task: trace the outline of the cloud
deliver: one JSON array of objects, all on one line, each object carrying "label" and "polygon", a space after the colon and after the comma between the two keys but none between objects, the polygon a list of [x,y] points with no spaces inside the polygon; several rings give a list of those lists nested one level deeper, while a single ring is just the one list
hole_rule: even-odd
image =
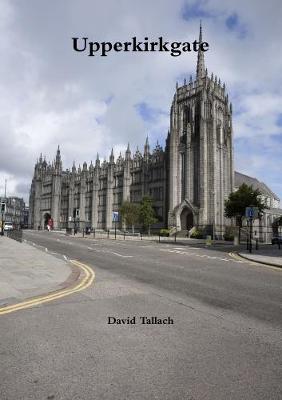
[{"label": "cloud", "polygon": [[246,26],[245,26],[241,23],[237,14],[236,13],[232,13],[225,21],[225,23],[227,27],[230,31],[234,31],[239,33],[239,38],[245,38],[247,31]]},{"label": "cloud", "polygon": [[[142,150],[147,134],[152,145],[158,140],[164,145],[169,123],[169,113],[176,80],[189,79],[190,74],[195,75],[196,54],[188,53],[179,57],[156,53],[140,54],[117,53],[110,57],[89,57],[73,51],[71,38],[85,36],[92,40],[125,41],[135,36],[141,40],[146,36],[153,40],[161,36],[170,41],[193,41],[198,37],[199,19],[202,19],[204,39],[210,43],[210,50],[205,54],[207,67],[225,81],[233,104],[236,169],[264,179],[269,186],[278,187],[278,193],[282,198],[282,192],[276,184],[280,177],[273,173],[276,164],[281,166],[279,151],[281,132],[282,58],[279,52],[281,32],[281,2],[277,0],[266,2],[209,0],[200,2],[175,0],[173,4],[168,0],[145,1],[139,2],[106,0],[98,3],[90,0],[59,2],[2,0],[0,20],[0,51],[1,55],[0,74],[0,133],[1,145],[0,168],[0,192],[3,188],[4,177],[8,177],[9,194],[22,195],[27,199],[35,161],[42,151],[51,162],[60,143],[64,168],[70,168],[74,159],[78,163],[95,159],[98,151],[101,157],[108,158],[113,146],[116,155],[126,148],[128,141],[133,149],[137,146]],[[263,152],[256,143],[271,143],[268,147],[268,157],[271,161],[271,169],[262,160]],[[244,29],[247,34],[241,39]]]},{"label": "cloud", "polygon": [[189,20],[196,18],[198,19],[205,18],[215,17],[216,15],[215,14],[208,11],[207,10],[207,2],[205,1],[198,1],[190,3],[186,2],[183,6],[181,10],[181,15],[183,19],[188,21]]}]

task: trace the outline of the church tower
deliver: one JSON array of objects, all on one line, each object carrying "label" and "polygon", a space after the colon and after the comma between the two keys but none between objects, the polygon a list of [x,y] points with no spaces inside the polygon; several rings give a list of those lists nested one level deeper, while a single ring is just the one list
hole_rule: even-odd
[{"label": "church tower", "polygon": [[[179,87],[177,85],[171,108],[170,121],[170,131],[168,136],[167,145],[169,156],[169,177],[168,188],[169,200],[168,225],[179,230],[189,230],[193,227],[199,227],[209,234],[216,233],[218,237],[222,236],[225,223],[224,212],[224,201],[233,189],[234,176],[233,165],[232,108],[225,90],[225,84],[222,85],[220,79],[214,78],[212,73],[210,77],[205,67],[204,52],[199,50],[198,55],[195,81],[190,77],[188,84],[185,79],[183,86]],[[202,43],[202,27],[200,26],[199,42]]]},{"label": "church tower", "polygon": [[53,226],[55,229],[59,229],[60,225],[60,221],[61,199],[61,191],[62,169],[62,164],[60,150],[58,145],[56,156],[52,173],[52,189],[51,212],[51,216],[53,220]]}]

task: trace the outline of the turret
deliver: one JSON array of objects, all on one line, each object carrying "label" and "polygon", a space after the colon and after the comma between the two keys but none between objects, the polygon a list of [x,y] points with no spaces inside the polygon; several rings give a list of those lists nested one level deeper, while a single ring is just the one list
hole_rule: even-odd
[{"label": "turret", "polygon": [[146,160],[148,159],[150,151],[149,143],[148,139],[148,135],[147,134],[146,141],[144,147],[144,156]]},{"label": "turret", "polygon": [[57,174],[61,174],[62,170],[62,163],[61,158],[59,145],[58,145],[55,161],[54,166],[56,175]]},{"label": "turret", "polygon": [[76,170],[75,161],[73,161],[72,172],[74,175],[76,172]]},{"label": "turret", "polygon": [[114,164],[114,156],[113,147],[111,153],[109,160],[110,162],[110,164]]},{"label": "turret", "polygon": [[128,142],[128,146],[125,154],[125,160],[128,161],[131,159],[131,153],[129,144]]}]

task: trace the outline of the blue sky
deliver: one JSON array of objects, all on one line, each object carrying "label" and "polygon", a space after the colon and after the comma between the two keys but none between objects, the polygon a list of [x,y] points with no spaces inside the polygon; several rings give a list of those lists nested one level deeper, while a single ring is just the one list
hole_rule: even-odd
[{"label": "blue sky", "polygon": [[73,52],[71,46],[71,36],[87,36],[92,40],[126,41],[135,35],[141,39],[148,35],[152,40],[161,36],[170,41],[193,41],[198,37],[199,21],[202,20],[204,39],[210,43],[210,49],[205,55],[206,67],[225,82],[233,107],[233,116],[235,163],[236,170],[262,180],[282,198],[281,166],[282,134],[282,87],[281,24],[282,4],[280,0],[270,0],[266,2],[238,0],[223,2],[219,0],[191,1],[175,0],[137,1],[123,0],[119,2],[108,0],[99,3],[89,0],[61,2],[1,0],[0,31],[0,51],[1,55],[0,76],[0,127],[1,149],[0,170],[0,194],[4,188],[4,179],[8,178],[8,194],[27,197],[35,161],[41,152],[49,159],[53,160],[58,143],[61,145],[64,168],[70,168],[74,159],[78,165],[95,159],[97,153],[108,159],[112,146],[116,156],[125,149],[129,141],[132,151],[142,149],[147,135],[152,146],[158,141],[163,145],[169,128],[169,113],[176,82],[180,84],[192,74],[194,79],[196,66],[196,53],[187,53],[178,57],[172,57],[168,54],[138,54],[118,53],[105,58],[92,58]]}]

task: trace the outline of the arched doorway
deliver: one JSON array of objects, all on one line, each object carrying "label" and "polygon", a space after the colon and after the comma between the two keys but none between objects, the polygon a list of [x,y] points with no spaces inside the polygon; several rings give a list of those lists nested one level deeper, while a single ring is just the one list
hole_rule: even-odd
[{"label": "arched doorway", "polygon": [[44,229],[47,229],[48,222],[51,218],[51,214],[47,212],[44,214]]},{"label": "arched doorway", "polygon": [[181,230],[190,230],[194,225],[194,220],[192,211],[189,208],[185,207],[182,212],[180,216],[181,228]]}]

